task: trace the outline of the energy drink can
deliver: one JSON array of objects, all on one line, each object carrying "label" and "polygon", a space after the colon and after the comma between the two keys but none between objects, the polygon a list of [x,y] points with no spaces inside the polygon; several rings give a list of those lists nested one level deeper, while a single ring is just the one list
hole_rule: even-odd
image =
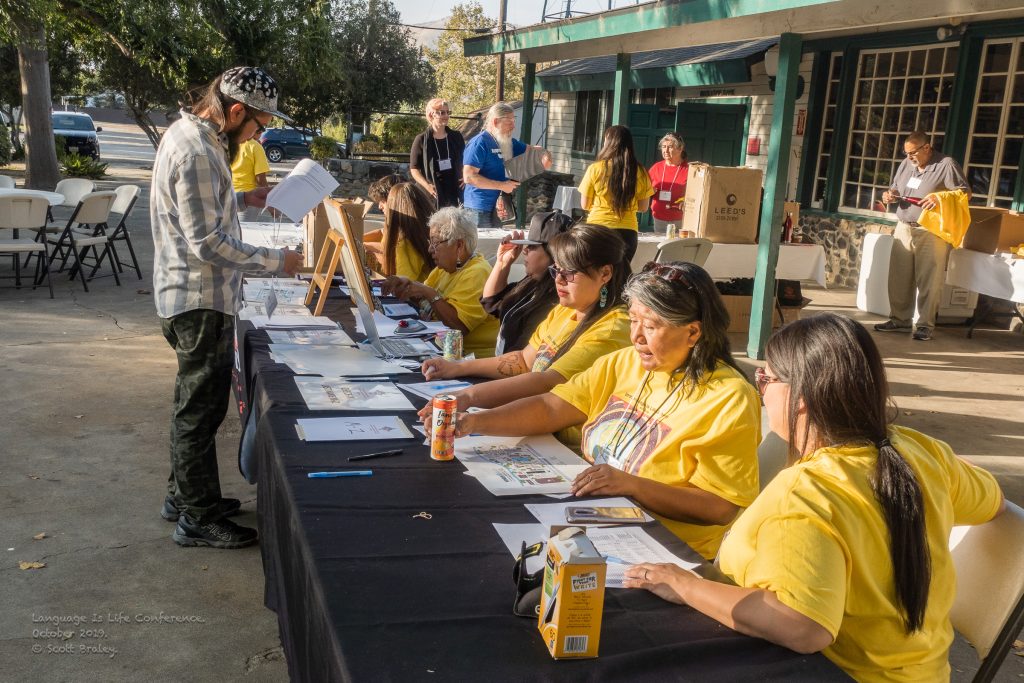
[{"label": "energy drink can", "polygon": [[463,339],[461,330],[450,329],[443,333],[442,346],[443,356],[445,360],[461,360],[463,357]]},{"label": "energy drink can", "polygon": [[434,396],[432,403],[433,408],[431,426],[431,458],[437,461],[449,461],[454,459],[455,421],[458,402],[456,396],[448,394]]}]

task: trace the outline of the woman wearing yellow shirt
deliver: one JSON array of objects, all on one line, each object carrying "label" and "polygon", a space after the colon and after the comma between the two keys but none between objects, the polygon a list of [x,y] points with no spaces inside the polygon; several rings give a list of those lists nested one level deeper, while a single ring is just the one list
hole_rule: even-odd
[{"label": "woman wearing yellow shirt", "polygon": [[430,254],[427,223],[434,210],[432,197],[415,183],[403,182],[395,185],[390,189],[384,207],[385,223],[380,242],[364,241],[364,249],[377,256],[382,274],[402,276],[414,281],[423,281],[435,266],[433,258]]},{"label": "woman wearing yellow shirt", "polygon": [[[629,319],[621,300],[623,287],[630,274],[628,263],[623,261],[624,246],[621,240],[604,228],[583,224],[556,235],[547,244],[555,263],[548,268],[555,282],[558,303],[538,326],[526,347],[494,358],[454,362],[436,358],[425,361],[421,370],[428,380],[469,376],[484,377],[492,380],[455,393],[460,411],[474,406],[490,408],[521,398],[543,393],[589,367],[599,357],[629,345]],[[420,415],[427,416],[429,405]]]},{"label": "woman wearing yellow shirt", "polygon": [[389,276],[384,284],[384,289],[418,306],[423,318],[442,321],[449,328],[460,330],[464,336],[463,348],[466,354],[473,353],[479,358],[493,356],[499,322],[485,311],[480,302],[482,291],[491,269],[485,259],[475,252],[477,241],[477,231],[466,209],[445,206],[432,215],[429,221],[429,252],[437,265],[422,283],[403,276]]},{"label": "woman wearing yellow shirt", "polygon": [[646,588],[671,601],[685,603],[735,629],[805,653],[823,650],[826,656],[859,681],[932,681],[949,680],[948,649],[954,635],[948,617],[955,593],[955,575],[948,544],[951,526],[986,522],[1003,510],[1003,498],[992,475],[955,457],[948,445],[915,431],[888,423],[889,393],[882,359],[869,333],[858,322],[830,313],[790,323],[768,341],[765,368],[757,377],[772,430],[788,441],[793,464],[777,476],[737,521],[719,553],[720,569],[738,585],[716,583],[667,565],[642,564],[628,569],[626,586]]},{"label": "woman wearing yellow shirt", "polygon": [[457,435],[476,433],[513,436],[548,433],[582,424],[582,454],[595,464],[579,475],[571,487],[574,495],[629,496],[660,518],[672,531],[705,557],[714,558],[723,535],[739,510],[750,504],[758,493],[757,446],[760,440],[759,402],[755,391],[732,361],[727,333],[729,317],[712,281],[704,270],[690,263],[648,264],[643,272],[632,277],[626,286],[632,346],[598,358],[591,367],[542,395],[522,399],[488,411],[457,415]]},{"label": "woman wearing yellow shirt", "polygon": [[637,160],[630,131],[626,126],[616,125],[606,129],[601,150],[595,163],[589,166],[579,187],[582,207],[589,212],[587,219],[588,223],[614,229],[626,244],[626,261],[632,260],[638,245],[638,226],[637,213],[646,211],[654,191],[648,172]]}]

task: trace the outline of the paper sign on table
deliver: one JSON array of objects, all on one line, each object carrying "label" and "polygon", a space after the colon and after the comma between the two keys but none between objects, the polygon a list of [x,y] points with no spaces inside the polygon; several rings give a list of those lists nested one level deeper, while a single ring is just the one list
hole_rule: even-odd
[{"label": "paper sign on table", "polygon": [[272,321],[264,315],[254,315],[248,318],[249,322],[257,328],[264,329],[268,328],[285,329],[308,329],[317,328],[338,329],[337,323],[326,317],[308,315],[308,310],[306,315],[294,315],[278,313]]},{"label": "paper sign on table", "polygon": [[337,329],[284,330],[271,329],[266,331],[272,344],[333,345],[356,346],[356,344],[343,330]]},{"label": "paper sign on table", "polygon": [[299,222],[339,185],[338,181],[321,165],[307,158],[299,161],[291,172],[268,193],[265,206],[279,210],[293,221]]},{"label": "paper sign on table", "polygon": [[321,346],[298,344],[272,344],[269,348],[272,356],[275,361],[289,366],[296,374],[332,377],[403,374],[410,374],[410,370],[390,361],[378,358],[374,354],[363,349],[335,345]]},{"label": "paper sign on table", "polygon": [[413,435],[398,416],[352,416],[347,417],[313,418],[299,418],[296,423],[296,430],[300,438],[308,442],[321,441],[385,440],[404,439],[414,439]]},{"label": "paper sign on table", "polygon": [[493,494],[498,496],[551,493],[568,493],[575,477],[590,465],[550,435],[519,437],[497,437],[489,436],[467,437],[455,441],[455,455],[473,476]]},{"label": "paper sign on table", "polygon": [[309,410],[413,410],[413,406],[405,395],[396,388],[394,384],[387,382],[378,383],[370,382],[349,382],[327,378],[297,376],[293,378]]},{"label": "paper sign on table", "polygon": [[[582,506],[593,507],[597,506],[608,507],[635,507],[635,504],[625,497],[609,498],[589,498],[583,499],[577,499],[564,503],[540,504],[525,504],[526,509],[543,524],[547,527],[566,524],[566,511],[567,507]],[[608,522],[586,522],[584,523],[574,523],[574,526],[608,525]],[[647,522],[654,521],[654,518],[645,512],[644,517]]]},{"label": "paper sign on table", "polygon": [[392,304],[382,304],[383,310],[386,315],[391,317],[404,316],[418,316],[419,312],[415,308],[408,304],[404,303],[394,303]]},{"label": "paper sign on table", "polygon": [[273,309],[277,314],[273,319],[274,324],[281,318],[312,318],[310,311],[302,303],[274,305],[272,309],[267,301],[247,302],[237,313],[238,319],[251,321],[258,318],[270,320],[270,313]]}]

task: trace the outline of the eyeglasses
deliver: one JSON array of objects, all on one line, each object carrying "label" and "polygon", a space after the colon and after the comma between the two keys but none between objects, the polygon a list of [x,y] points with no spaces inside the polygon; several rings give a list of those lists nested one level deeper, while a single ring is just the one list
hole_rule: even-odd
[{"label": "eyeglasses", "polygon": [[754,372],[754,383],[760,395],[763,397],[768,385],[772,383],[785,383],[781,378],[769,376],[763,368],[756,368]]},{"label": "eyeglasses", "polygon": [[246,118],[243,124],[248,121],[252,121],[256,123],[257,128],[253,134],[253,136],[257,136],[262,134],[266,130],[266,126],[260,123],[255,117],[255,112],[248,108],[246,110],[247,114]]},{"label": "eyeglasses", "polygon": [[437,116],[449,116],[450,114],[451,113],[447,110],[433,110],[432,113],[433,114]]},{"label": "eyeglasses", "polygon": [[915,149],[911,151],[905,152],[906,157],[916,157],[922,149],[930,145],[926,143],[921,145],[920,145]]},{"label": "eyeglasses", "polygon": [[548,271],[552,278],[556,280],[560,277],[567,283],[571,283],[574,282],[575,278],[579,271],[570,269],[561,269],[553,265],[548,267]]},{"label": "eyeglasses", "polygon": [[449,239],[438,239],[430,238],[428,241],[428,246],[430,249],[434,249],[444,244],[450,243],[453,240]]}]

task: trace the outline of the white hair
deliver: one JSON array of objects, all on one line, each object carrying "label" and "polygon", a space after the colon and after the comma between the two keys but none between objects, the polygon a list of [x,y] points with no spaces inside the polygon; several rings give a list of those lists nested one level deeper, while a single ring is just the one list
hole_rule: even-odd
[{"label": "white hair", "polygon": [[474,254],[477,244],[477,231],[476,227],[470,218],[469,210],[464,208],[450,207],[445,207],[440,209],[432,215],[429,221],[429,228],[437,231],[439,238],[446,241],[463,240],[469,254]]}]

